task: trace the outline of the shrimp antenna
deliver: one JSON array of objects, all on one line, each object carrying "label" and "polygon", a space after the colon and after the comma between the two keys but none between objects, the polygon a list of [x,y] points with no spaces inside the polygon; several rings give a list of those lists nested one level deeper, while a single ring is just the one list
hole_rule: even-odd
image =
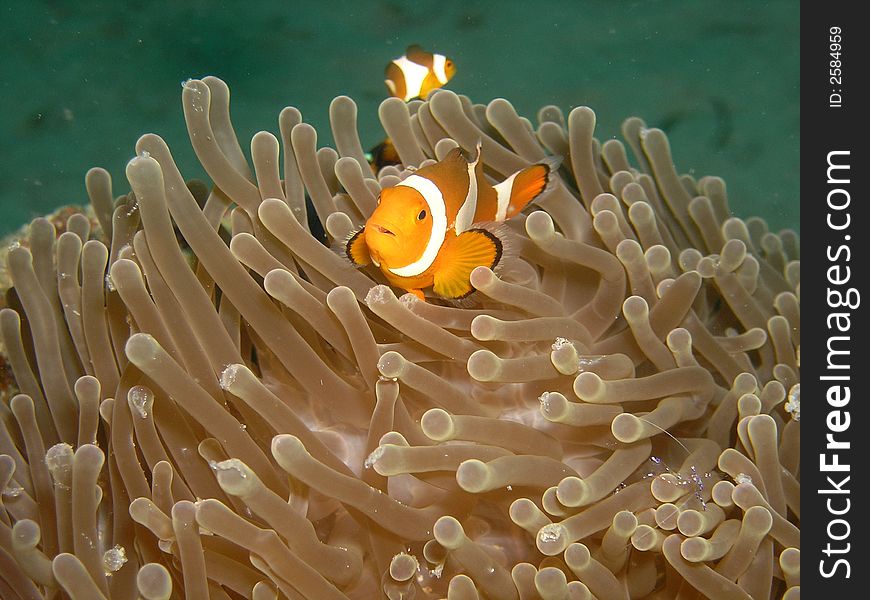
[{"label": "shrimp antenna", "polygon": [[662,432],[674,440],[678,444],[683,448],[687,455],[691,455],[689,449],[677,438],[667,430],[648,420],[642,417],[636,417],[640,420],[654,427]]}]

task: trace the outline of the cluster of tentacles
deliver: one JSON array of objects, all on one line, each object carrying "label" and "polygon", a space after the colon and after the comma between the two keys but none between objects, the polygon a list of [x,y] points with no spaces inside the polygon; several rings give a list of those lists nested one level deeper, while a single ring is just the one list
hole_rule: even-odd
[{"label": "cluster of tentacles", "polygon": [[[280,112],[280,138],[263,131],[251,139],[251,168],[229,122],[229,91],[220,79],[186,82],[183,105],[191,142],[213,185],[185,181],[162,138],[143,135],[126,170],[131,191],[115,199],[107,172],[94,168],[86,179],[92,210],[56,226],[40,218],[7,254],[11,280],[0,319],[3,347],[18,389],[0,404],[0,597],[9,598],[137,599],[418,598],[474,599],[799,598],[799,249],[794,232],[770,233],[762,220],[731,217],[722,180],[676,175],[665,135],[633,117],[623,124],[624,143],[594,139],[595,113],[581,106],[565,117],[556,107],[544,107],[533,124],[501,99],[482,106],[444,89],[421,101],[386,100],[378,111],[404,165],[373,172],[359,143],[354,102],[339,96],[329,108],[336,148],[317,148],[316,132],[293,107]],[[476,291],[468,307],[396,294],[375,271],[358,270],[329,246],[344,240],[372,212],[379,191],[459,145],[471,153],[481,139],[486,173],[499,178],[550,154],[565,157],[553,191],[508,224],[513,253],[495,273],[481,266],[471,274]]]}]

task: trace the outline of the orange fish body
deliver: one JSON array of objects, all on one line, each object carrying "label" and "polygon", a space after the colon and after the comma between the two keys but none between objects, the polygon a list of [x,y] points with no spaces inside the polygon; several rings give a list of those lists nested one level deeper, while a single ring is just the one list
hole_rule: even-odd
[{"label": "orange fish body", "polygon": [[[415,98],[425,98],[434,90],[442,87],[455,75],[456,67],[452,60],[443,55],[427,52],[417,44],[408,46],[404,55],[390,62],[385,69],[385,83],[391,96],[400,98],[406,102]],[[375,172],[388,165],[400,164],[400,160],[391,140],[387,138],[369,151],[369,163]]]},{"label": "orange fish body", "polygon": [[358,266],[373,264],[380,268],[390,283],[424,298],[422,289],[432,287],[437,295],[450,299],[462,299],[474,291],[470,281],[471,270],[479,266],[495,267],[502,257],[503,247],[500,237],[479,224],[505,221],[520,212],[546,188],[554,162],[548,161],[526,167],[494,186],[484,178],[479,147],[477,157],[472,163],[465,159],[456,147],[442,161],[418,170],[395,186],[382,191],[378,205],[363,227],[349,238],[346,247],[346,255]]},{"label": "orange fish body", "polygon": [[418,45],[410,45],[404,55],[390,62],[385,69],[385,82],[392,96],[408,101],[416,97],[424,98],[432,91],[441,87],[447,83],[455,73],[456,68],[452,61],[443,55],[427,52]]}]

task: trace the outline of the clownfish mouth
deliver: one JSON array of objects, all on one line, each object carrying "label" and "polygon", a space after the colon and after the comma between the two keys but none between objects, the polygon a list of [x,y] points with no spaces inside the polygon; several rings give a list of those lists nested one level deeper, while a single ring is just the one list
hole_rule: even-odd
[{"label": "clownfish mouth", "polygon": [[392,236],[395,236],[396,234],[390,230],[382,226],[378,225],[372,225],[373,229],[380,233]]}]

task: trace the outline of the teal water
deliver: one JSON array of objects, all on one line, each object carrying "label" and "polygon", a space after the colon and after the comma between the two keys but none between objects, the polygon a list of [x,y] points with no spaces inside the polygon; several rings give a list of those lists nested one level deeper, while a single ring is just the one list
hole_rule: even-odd
[{"label": "teal water", "polygon": [[375,145],[383,136],[377,118],[377,106],[384,97],[383,67],[413,42],[451,57],[459,70],[447,87],[481,102],[504,96],[524,115],[533,119],[539,106],[555,104],[566,110],[586,104],[597,112],[599,139],[615,136],[624,117],[636,115],[668,132],[678,170],[696,175],[719,175],[727,181],[732,209],[741,216],[762,215],[774,230],[799,226],[799,6],[797,2],[599,1],[568,0],[506,1],[475,6],[471,2],[378,0],[369,2],[271,1],[255,2],[162,1],[68,2],[60,0],[29,0],[0,7],[0,33],[4,48],[0,74],[0,234],[12,231],[30,219],[66,204],[86,202],[84,175],[90,166],[103,166],[112,173],[117,191],[128,190],[122,174],[139,134],[156,132],[167,140],[186,177],[202,176],[188,143],[180,103],[180,81],[215,74],[231,86],[234,124],[243,146],[257,130],[277,131],[277,114],[284,106],[295,105],[319,132],[321,145],[331,144],[327,113],[330,100],[341,93],[357,100],[363,145]]}]

